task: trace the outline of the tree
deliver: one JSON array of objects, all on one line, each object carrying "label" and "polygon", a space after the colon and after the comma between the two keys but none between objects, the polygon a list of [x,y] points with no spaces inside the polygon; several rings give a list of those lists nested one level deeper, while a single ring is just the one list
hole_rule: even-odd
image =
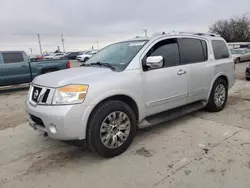
[{"label": "tree", "polygon": [[228,42],[250,42],[250,20],[248,17],[244,16],[240,17],[237,17],[226,20],[219,20],[217,21],[209,27],[209,32],[216,33],[220,35]]}]

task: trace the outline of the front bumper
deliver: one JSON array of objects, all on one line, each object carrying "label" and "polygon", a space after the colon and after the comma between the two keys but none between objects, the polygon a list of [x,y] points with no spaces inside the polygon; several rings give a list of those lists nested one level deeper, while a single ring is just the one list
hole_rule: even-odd
[{"label": "front bumper", "polygon": [[74,140],[78,139],[80,140],[85,139],[86,135],[86,131],[88,118],[92,110],[92,106],[83,106],[82,104],[72,105],[53,106],[51,105],[41,105],[33,106],[27,99],[26,104],[26,110],[28,114],[28,120],[31,127],[43,133],[47,133],[49,137],[60,140]]}]

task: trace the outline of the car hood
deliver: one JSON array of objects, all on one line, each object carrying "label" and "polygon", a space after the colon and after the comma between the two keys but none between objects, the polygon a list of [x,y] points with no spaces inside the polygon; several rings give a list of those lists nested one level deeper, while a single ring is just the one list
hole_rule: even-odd
[{"label": "car hood", "polygon": [[108,76],[111,74],[115,74],[117,72],[113,72],[111,69],[104,67],[79,67],[75,68],[72,68],[60,71],[58,71],[41,75],[37,77],[33,80],[33,84],[48,87],[59,87],[70,84],[90,84],[90,82],[100,81],[101,78]]}]

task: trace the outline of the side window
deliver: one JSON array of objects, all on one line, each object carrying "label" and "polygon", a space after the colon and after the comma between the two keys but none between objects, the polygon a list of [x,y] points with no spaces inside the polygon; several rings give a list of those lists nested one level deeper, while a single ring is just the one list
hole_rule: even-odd
[{"label": "side window", "polygon": [[229,52],[227,46],[225,42],[221,40],[212,40],[212,45],[215,59],[218,59],[229,58]]},{"label": "side window", "polygon": [[152,47],[149,51],[144,59],[145,59],[146,62],[146,57],[153,56],[162,56],[164,60],[164,64],[163,67],[168,67],[175,66],[180,64],[180,58],[178,46],[177,41],[177,39],[168,39],[159,42]]},{"label": "side window", "polygon": [[2,54],[4,63],[19,63],[24,62],[23,55],[22,53],[4,53]]},{"label": "side window", "polygon": [[189,64],[194,63],[203,62],[207,60],[207,45],[205,41],[197,39],[189,38],[182,38],[184,39],[180,39],[180,50],[183,54],[183,56],[184,58],[182,63],[185,64]]},{"label": "side window", "polygon": [[203,52],[205,60],[209,59],[208,58],[208,54],[207,43],[203,40],[201,40],[202,48],[203,48]]}]

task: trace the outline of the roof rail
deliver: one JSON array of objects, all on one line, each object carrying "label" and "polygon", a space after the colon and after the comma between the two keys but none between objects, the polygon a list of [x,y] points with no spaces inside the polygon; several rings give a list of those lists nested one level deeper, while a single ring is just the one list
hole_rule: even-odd
[{"label": "roof rail", "polygon": [[176,31],[172,31],[170,32],[162,32],[154,33],[153,36],[162,35],[178,35],[182,34],[191,35],[208,36],[216,37],[220,36],[220,35],[213,33],[207,33],[191,32],[182,32]]}]

